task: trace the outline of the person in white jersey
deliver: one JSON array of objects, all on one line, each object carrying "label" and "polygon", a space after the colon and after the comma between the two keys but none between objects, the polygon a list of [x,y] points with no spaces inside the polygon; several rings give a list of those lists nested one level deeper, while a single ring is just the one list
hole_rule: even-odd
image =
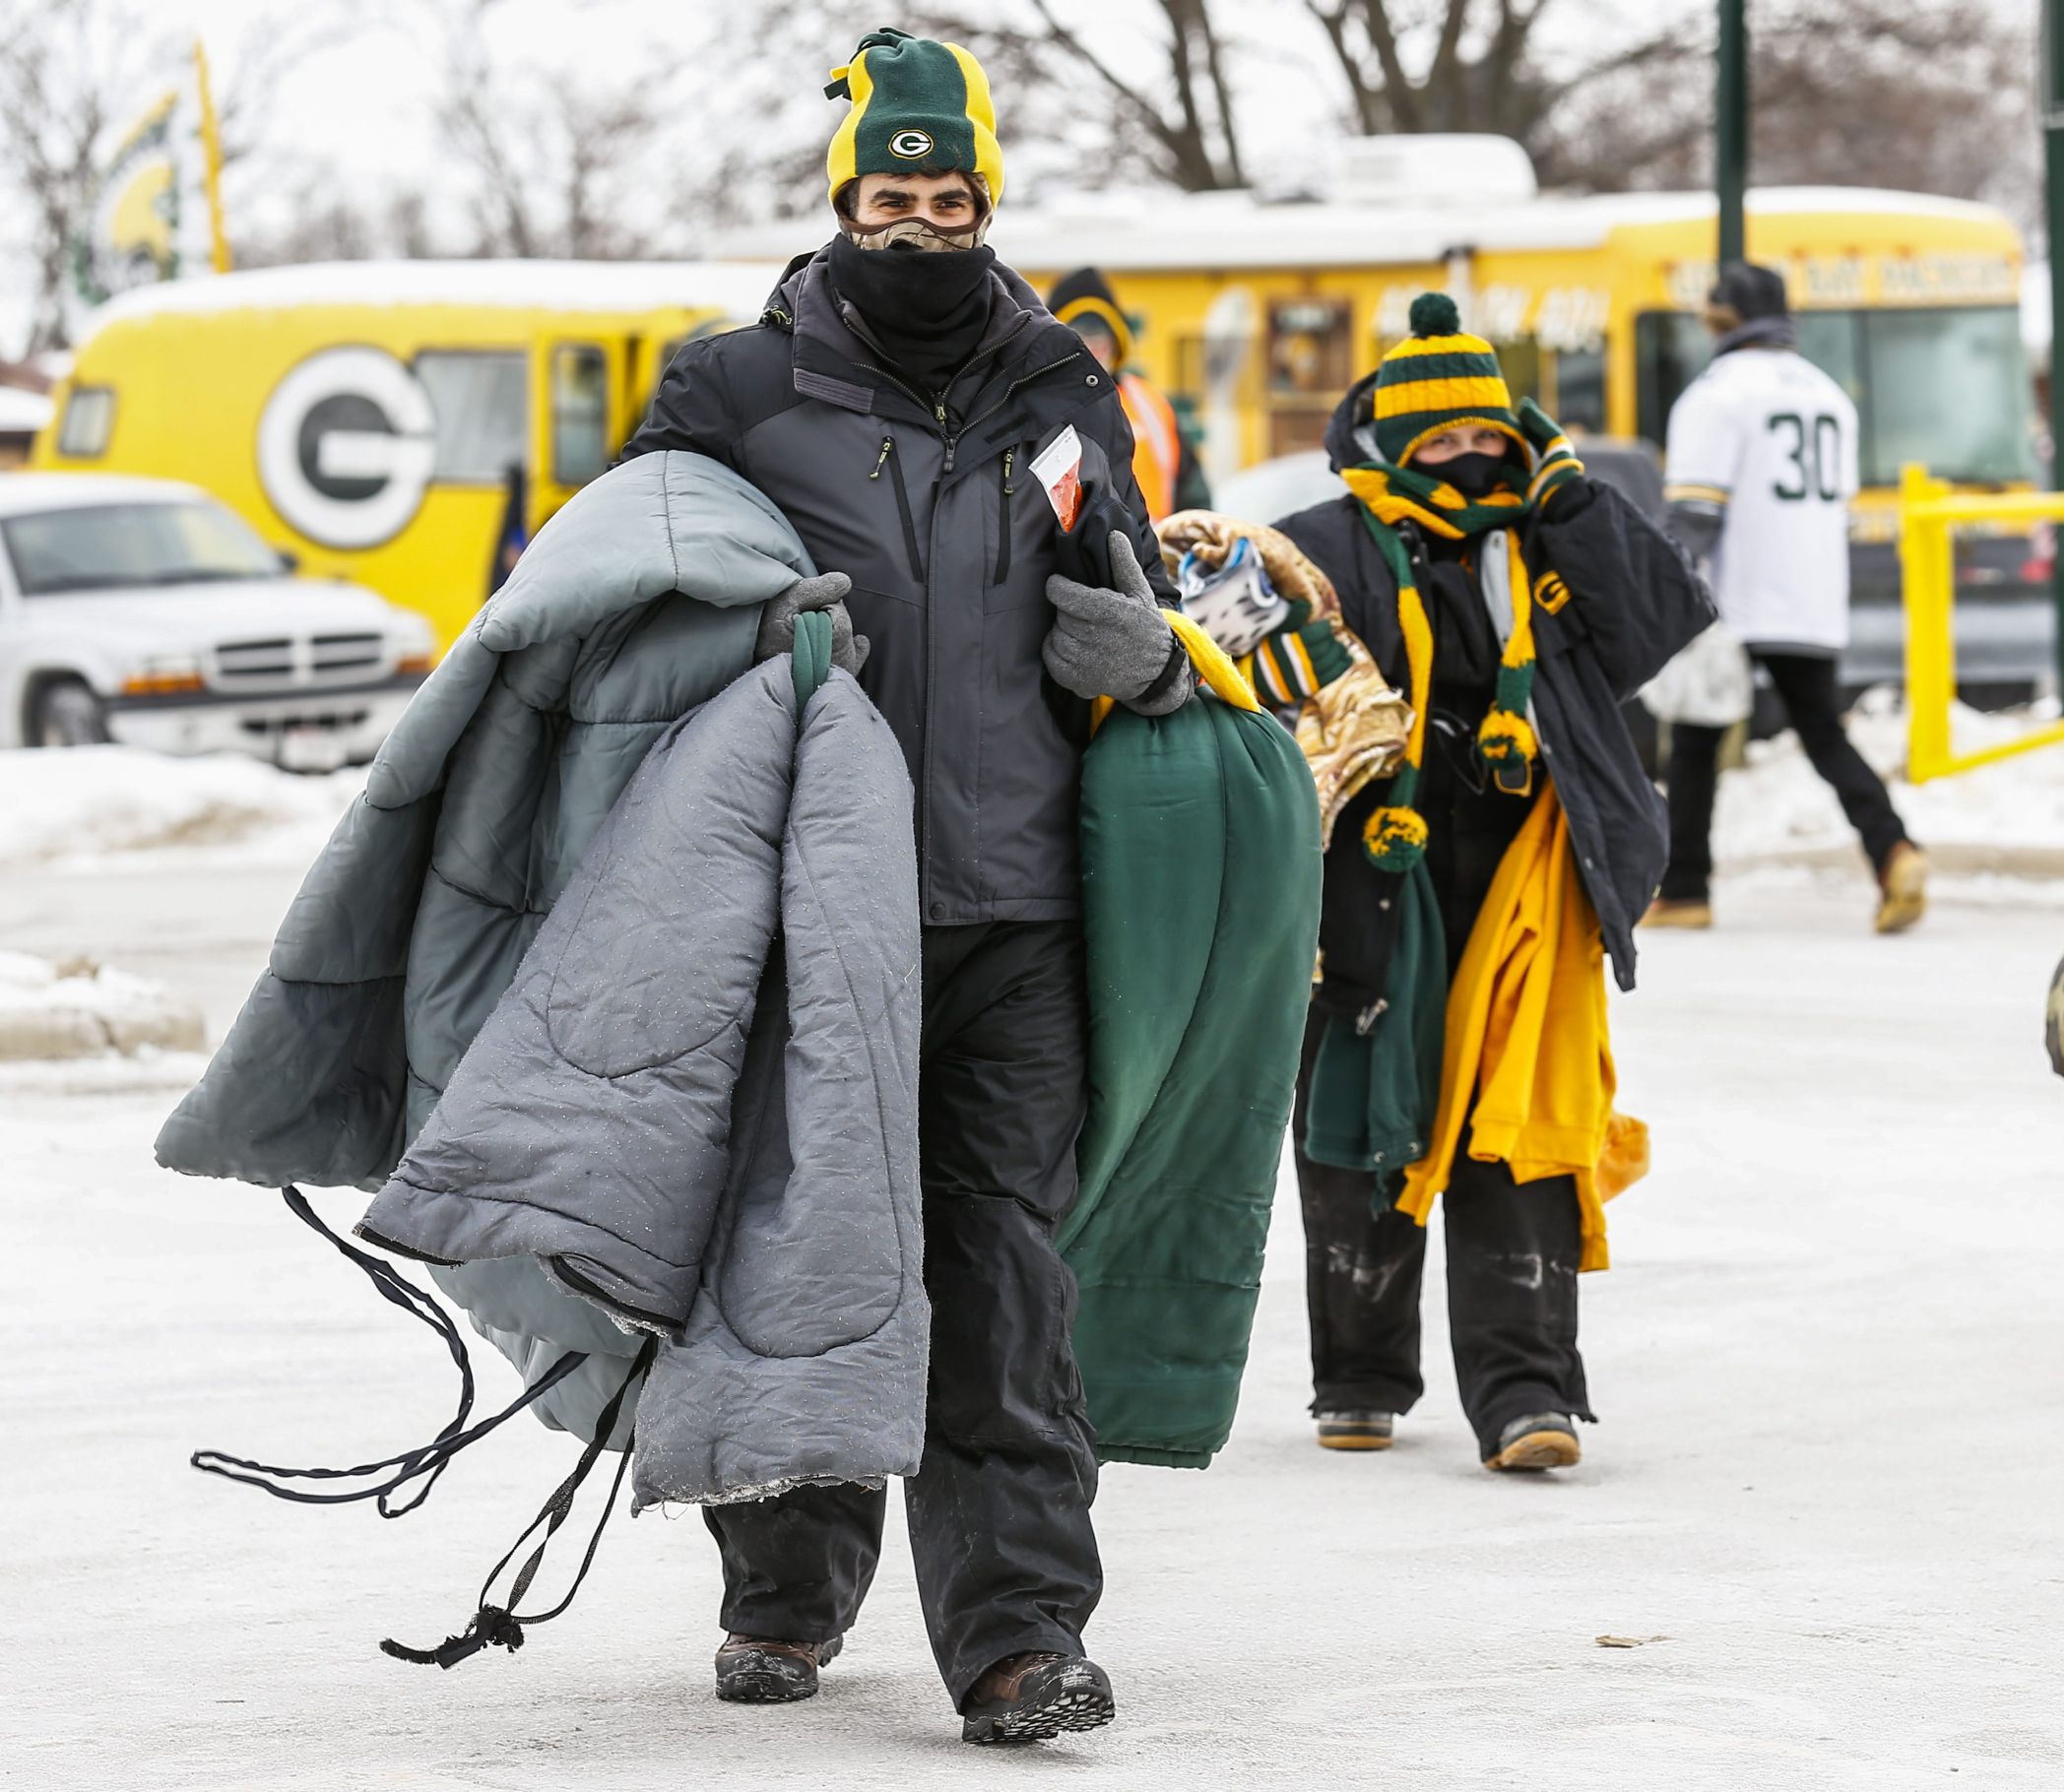
[{"label": "person in white jersey", "polygon": [[[1781,275],[1768,268],[1735,261],[1724,265],[1709,298],[1705,321],[1717,338],[1711,364],[1683,392],[1667,419],[1666,487],[1670,530],[1709,574],[1720,618],[1769,676],[1813,768],[1832,787],[1873,866],[1880,888],[1875,927],[1888,933],[1910,928],[1924,911],[1927,861],[1908,837],[1882,782],[1844,734],[1838,663],[1848,637],[1848,511],[1859,481],[1856,408],[1840,385],[1798,352]],[[1678,723],[1672,730],[1667,781],[1671,835],[1670,861],[1647,925],[1709,928],[1710,828],[1722,729]]]}]

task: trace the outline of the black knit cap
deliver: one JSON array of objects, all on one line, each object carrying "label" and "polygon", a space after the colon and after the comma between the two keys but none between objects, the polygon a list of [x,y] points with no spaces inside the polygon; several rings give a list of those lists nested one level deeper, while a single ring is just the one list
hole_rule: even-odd
[{"label": "black knit cap", "polygon": [[1743,261],[1724,263],[1709,295],[1709,304],[1732,310],[1742,321],[1788,316],[1789,309],[1784,278],[1774,269]]},{"label": "black knit cap", "polygon": [[1130,358],[1133,345],[1131,328],[1107,281],[1095,267],[1082,267],[1059,279],[1048,291],[1046,303],[1056,319],[1082,332],[1085,328],[1099,330],[1112,336],[1117,345],[1117,360],[1122,364]]}]

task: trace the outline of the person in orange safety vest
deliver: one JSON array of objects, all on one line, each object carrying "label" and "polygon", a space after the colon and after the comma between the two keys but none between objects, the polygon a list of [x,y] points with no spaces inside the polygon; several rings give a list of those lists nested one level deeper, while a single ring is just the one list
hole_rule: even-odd
[{"label": "person in orange safety vest", "polygon": [[1082,268],[1063,277],[1049,291],[1046,302],[1056,318],[1074,329],[1100,363],[1118,379],[1121,398],[1134,440],[1134,473],[1150,517],[1156,523],[1177,510],[1210,507],[1210,491],[1195,453],[1169,400],[1140,375],[1125,369],[1133,348],[1131,328],[1109,285],[1095,268]]}]

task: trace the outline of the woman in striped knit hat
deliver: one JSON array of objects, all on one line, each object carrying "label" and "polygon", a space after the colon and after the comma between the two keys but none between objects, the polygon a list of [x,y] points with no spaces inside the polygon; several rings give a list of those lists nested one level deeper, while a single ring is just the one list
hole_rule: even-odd
[{"label": "woman in striped knit hat", "polygon": [[[1515,408],[1491,345],[1463,331],[1451,299],[1429,292],[1411,306],[1412,331],[1338,407],[1326,443],[1350,493],[1276,524],[1334,583],[1345,623],[1410,702],[1414,721],[1398,770],[1364,789],[1337,817],[1327,849],[1322,950],[1294,1125],[1306,1227],[1319,1442],[1333,1448],[1381,1449],[1420,1393],[1419,1292],[1427,1215],[1445,1193],[1451,1330],[1464,1410],[1486,1465],[1500,1470],[1562,1467],[1580,1458],[1575,1420],[1592,1418],[1577,1337],[1577,1275],[1606,1263],[1601,1202],[1645,1167],[1645,1133],[1615,1113],[1603,976],[1606,956],[1632,988],[1633,932],[1667,856],[1661,802],[1644,775],[1618,705],[1710,620],[1710,607],[1679,550],[1615,492],[1588,480],[1568,439],[1530,399]],[[1343,671],[1337,647],[1294,621],[1256,655],[1295,696]]]}]

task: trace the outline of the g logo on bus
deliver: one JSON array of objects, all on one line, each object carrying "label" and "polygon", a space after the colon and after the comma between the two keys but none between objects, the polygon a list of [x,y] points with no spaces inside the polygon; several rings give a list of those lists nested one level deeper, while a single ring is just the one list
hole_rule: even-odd
[{"label": "g logo on bus", "polygon": [[294,366],[273,391],[260,417],[257,439],[258,470],[267,495],[281,518],[304,537],[339,550],[371,547],[392,539],[410,523],[421,504],[435,460],[435,416],[427,395],[409,367],[382,350],[360,346],[323,350]]},{"label": "g logo on bus", "polygon": [[929,156],[934,148],[934,138],[923,130],[908,128],[896,132],[889,138],[888,147],[892,154],[902,159],[915,160]]}]

